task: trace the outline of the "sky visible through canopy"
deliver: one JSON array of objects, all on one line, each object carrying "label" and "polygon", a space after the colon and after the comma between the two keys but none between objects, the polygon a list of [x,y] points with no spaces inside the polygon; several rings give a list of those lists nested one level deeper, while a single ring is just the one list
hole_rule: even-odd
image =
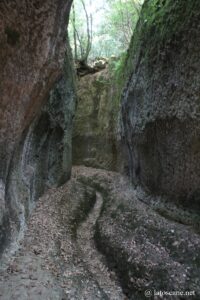
[{"label": "sky visible through canopy", "polygon": [[[108,57],[112,55],[116,55],[118,56],[127,49],[135,26],[138,18],[138,13],[144,0],[74,0],[74,4],[76,23],[75,21],[77,40],[77,46],[79,53],[81,48],[85,48],[87,43],[87,20],[83,4],[84,3],[89,18],[89,22],[91,26],[92,45],[89,57],[94,58],[100,56]],[[72,21],[69,27],[69,33],[72,49],[74,49],[74,39]]]}]

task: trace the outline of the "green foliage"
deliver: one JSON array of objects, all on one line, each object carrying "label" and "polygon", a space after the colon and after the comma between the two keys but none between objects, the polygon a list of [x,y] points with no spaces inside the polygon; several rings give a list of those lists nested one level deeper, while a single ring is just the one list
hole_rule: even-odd
[{"label": "green foliage", "polygon": [[110,35],[115,38],[115,40],[119,42],[120,46],[121,49],[128,48],[130,40],[134,30],[139,14],[139,7],[137,2],[132,0],[125,0],[127,1],[119,0],[110,0],[110,9],[106,15],[106,18],[108,21],[106,28]]},{"label": "green foliage", "polygon": [[[90,52],[90,58],[92,61],[96,57],[102,56],[107,58],[113,55],[118,56],[122,53],[128,49],[130,41],[132,35],[138,19],[141,7],[143,0],[103,0],[95,2],[88,0],[85,0],[86,8],[88,12],[92,14],[92,48]],[[87,42],[86,24],[86,20],[82,9],[80,0],[75,0],[76,22],[76,26],[80,42],[85,50]],[[71,13],[69,28],[69,34],[72,47],[73,45],[73,30],[72,21],[73,17]],[[78,56],[81,57],[80,49],[80,45],[78,48]]]},{"label": "green foliage", "polygon": [[69,31],[69,36],[73,50],[75,60],[79,59],[85,62],[87,62],[89,54],[91,50],[92,40],[92,35],[93,17],[91,11],[90,12],[89,8],[91,5],[91,0],[74,0],[72,7],[72,11],[70,15],[69,28],[68,33]]},{"label": "green foliage", "polygon": [[118,59],[112,60],[112,57],[110,64],[109,64],[112,75],[112,76],[117,83],[120,83],[123,79],[124,75],[125,61],[126,63],[127,52],[123,52]]},{"label": "green foliage", "polygon": [[104,11],[104,15],[96,35],[96,40],[95,47],[93,47],[93,51],[99,56],[111,57],[112,54],[118,56],[128,48],[130,41],[132,35],[138,19],[142,1],[140,2],[137,0],[108,0],[107,3],[107,7]]}]

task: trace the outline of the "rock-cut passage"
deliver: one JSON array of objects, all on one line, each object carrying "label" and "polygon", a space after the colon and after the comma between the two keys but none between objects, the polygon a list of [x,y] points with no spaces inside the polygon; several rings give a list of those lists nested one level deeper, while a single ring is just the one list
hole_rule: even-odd
[{"label": "rock-cut passage", "polygon": [[107,266],[104,256],[97,250],[94,239],[96,223],[102,209],[103,199],[100,193],[96,193],[95,189],[78,181],[73,178],[70,182],[58,189],[51,190],[39,200],[38,204],[33,214],[30,219],[25,233],[25,237],[21,244],[20,249],[13,255],[4,256],[4,263],[1,267],[0,280],[0,299],[9,300],[14,299],[18,300],[37,299],[71,299],[114,299],[118,300],[122,299],[126,299],[123,293],[115,273],[110,271]]},{"label": "rock-cut passage", "polygon": [[77,232],[77,239],[83,259],[88,269],[93,275],[102,290],[104,290],[107,295],[109,299],[117,300],[124,299],[124,296],[121,288],[114,272],[110,272],[107,267],[105,263],[105,258],[96,248],[94,239],[95,229],[96,222],[100,214],[102,208],[103,202],[102,195],[97,192],[96,195],[96,202],[93,209],[89,214],[86,220],[82,223]]},{"label": "rock-cut passage", "polygon": [[[47,299],[104,300],[144,299],[144,293],[146,289],[193,291],[196,296],[192,299],[199,299],[200,295],[199,269],[200,253],[200,238],[198,232],[198,222],[193,215],[188,216],[192,223],[177,222],[177,215],[171,215],[171,219],[164,217],[142,192],[133,188],[127,179],[118,173],[83,167],[74,167],[71,180],[60,188],[53,189],[40,198],[34,212],[30,218],[19,250],[13,256],[8,253],[0,272],[0,299],[7,300],[42,300]],[[184,212],[174,207],[173,211],[180,215]],[[143,202],[139,199],[142,195]]]}]

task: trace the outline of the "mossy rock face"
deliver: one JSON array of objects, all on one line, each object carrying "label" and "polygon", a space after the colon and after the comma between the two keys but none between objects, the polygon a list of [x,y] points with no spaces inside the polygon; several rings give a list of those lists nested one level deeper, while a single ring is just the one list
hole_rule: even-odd
[{"label": "mossy rock face", "polygon": [[167,195],[170,200],[177,201],[191,207],[200,207],[200,199],[198,195],[200,180],[200,152],[198,138],[200,131],[200,97],[199,93],[200,85],[200,56],[199,52],[200,38],[199,32],[200,20],[200,2],[196,0],[190,1],[154,0],[145,2],[141,14],[129,51],[127,61],[127,72],[130,76],[122,101],[122,126],[129,155],[129,171],[133,182],[141,184],[148,190],[155,194]]},{"label": "mossy rock face", "polygon": [[119,160],[119,151],[117,137],[117,132],[119,109],[119,105],[116,100],[118,91],[113,84],[108,68],[105,69],[95,74],[85,76],[80,79],[78,83],[78,100],[74,123],[73,142],[73,164],[78,165],[84,164],[83,165],[107,169],[111,170],[115,170],[118,168]]}]

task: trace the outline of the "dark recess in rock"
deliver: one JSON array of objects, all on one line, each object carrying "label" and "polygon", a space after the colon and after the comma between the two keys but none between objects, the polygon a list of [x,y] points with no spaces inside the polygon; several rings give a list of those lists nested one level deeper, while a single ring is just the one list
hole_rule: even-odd
[{"label": "dark recess in rock", "polygon": [[8,27],[6,27],[5,32],[5,33],[7,36],[7,43],[11,45],[11,46],[15,46],[19,41],[20,40],[20,36],[19,32],[15,30]]}]

